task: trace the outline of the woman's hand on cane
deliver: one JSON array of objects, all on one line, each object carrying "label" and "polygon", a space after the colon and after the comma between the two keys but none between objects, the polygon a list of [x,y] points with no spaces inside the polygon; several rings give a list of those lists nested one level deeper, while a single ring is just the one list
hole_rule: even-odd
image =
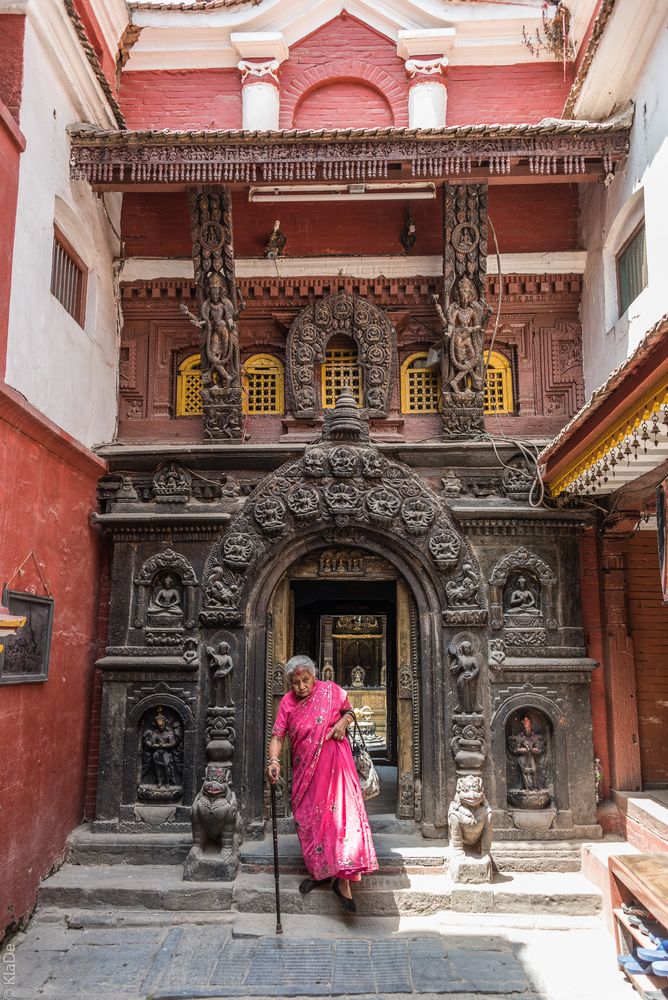
[{"label": "woman's hand on cane", "polygon": [[281,773],[281,768],[280,761],[275,759],[269,761],[266,772],[268,778],[272,784],[276,784],[280,777]]}]

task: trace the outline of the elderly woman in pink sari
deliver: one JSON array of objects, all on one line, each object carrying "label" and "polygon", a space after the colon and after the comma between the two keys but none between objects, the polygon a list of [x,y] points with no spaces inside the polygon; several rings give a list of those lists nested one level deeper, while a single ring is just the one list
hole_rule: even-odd
[{"label": "elderly woman in pink sari", "polygon": [[293,773],[292,807],[304,860],[310,875],[299,886],[303,895],[329,880],[345,912],[356,912],[350,884],[378,868],[374,846],[352,754],[345,732],[355,717],[345,691],[334,683],[316,679],[316,668],[311,658],[299,655],[288,661],[286,669],[290,690],[281,700],[269,748],[268,776],[273,783],[280,777],[280,758],[286,734],[290,739]]}]

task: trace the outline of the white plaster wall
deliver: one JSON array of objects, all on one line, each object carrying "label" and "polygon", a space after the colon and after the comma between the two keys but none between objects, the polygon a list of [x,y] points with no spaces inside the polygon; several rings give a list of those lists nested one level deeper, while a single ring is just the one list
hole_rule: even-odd
[{"label": "white plaster wall", "polygon": [[[606,189],[602,183],[581,185],[580,194],[582,244],[588,252],[582,304],[584,371],[587,396],[606,379],[611,370],[631,354],[647,331],[668,309],[668,170],[668,31],[665,23],[634,82],[623,77],[624,59],[620,60],[615,75],[621,73],[615,105],[619,109],[631,98],[635,104],[635,117],[631,135],[630,152],[625,164]],[[623,316],[619,315],[616,276],[615,256],[642,216],[643,202],[646,231],[648,274],[648,285]]]},{"label": "white plaster wall", "polygon": [[[89,446],[113,439],[116,421],[118,352],[117,323],[113,276],[114,239],[101,202],[84,182],[69,181],[69,142],[65,127],[85,117],[64,67],[55,59],[51,46],[44,44],[30,17],[26,22],[23,95],[20,125],[28,143],[21,159],[10,307],[6,381],[24,395],[29,402],[84,445]],[[81,328],[50,293],[51,262],[54,219],[89,269],[85,329]],[[120,195],[106,195],[107,208],[115,227],[119,229]]]}]

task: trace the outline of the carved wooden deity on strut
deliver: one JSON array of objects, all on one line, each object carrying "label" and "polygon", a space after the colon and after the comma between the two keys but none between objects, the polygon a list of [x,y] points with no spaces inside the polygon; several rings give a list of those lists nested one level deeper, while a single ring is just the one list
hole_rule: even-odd
[{"label": "carved wooden deity on strut", "polygon": [[437,296],[433,297],[441,321],[443,338],[441,366],[442,384],[445,390],[453,393],[478,392],[484,390],[484,374],[483,353],[485,310],[477,295],[474,283],[465,275],[456,283],[453,301],[444,314]]},{"label": "carved wooden deity on strut", "polygon": [[239,375],[239,351],[238,332],[233,304],[227,294],[225,279],[221,274],[214,272],[207,279],[199,316],[195,316],[182,302],[181,310],[200,331],[200,348],[202,355],[202,381],[204,386],[211,386],[213,382],[213,372],[217,373],[219,386],[228,386],[238,381]]}]

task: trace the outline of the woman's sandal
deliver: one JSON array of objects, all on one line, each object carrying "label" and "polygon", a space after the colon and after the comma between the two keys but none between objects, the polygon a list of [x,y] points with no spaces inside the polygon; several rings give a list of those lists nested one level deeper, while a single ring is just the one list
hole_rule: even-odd
[{"label": "woman's sandal", "polygon": [[321,880],[318,880],[308,877],[299,884],[299,892],[303,895],[309,894],[312,890],[329,882],[329,878]]},{"label": "woman's sandal", "polygon": [[338,885],[339,879],[335,878],[332,883],[332,888],[340,903],[345,912],[352,914],[356,912],[356,905],[354,900],[343,895]]}]

